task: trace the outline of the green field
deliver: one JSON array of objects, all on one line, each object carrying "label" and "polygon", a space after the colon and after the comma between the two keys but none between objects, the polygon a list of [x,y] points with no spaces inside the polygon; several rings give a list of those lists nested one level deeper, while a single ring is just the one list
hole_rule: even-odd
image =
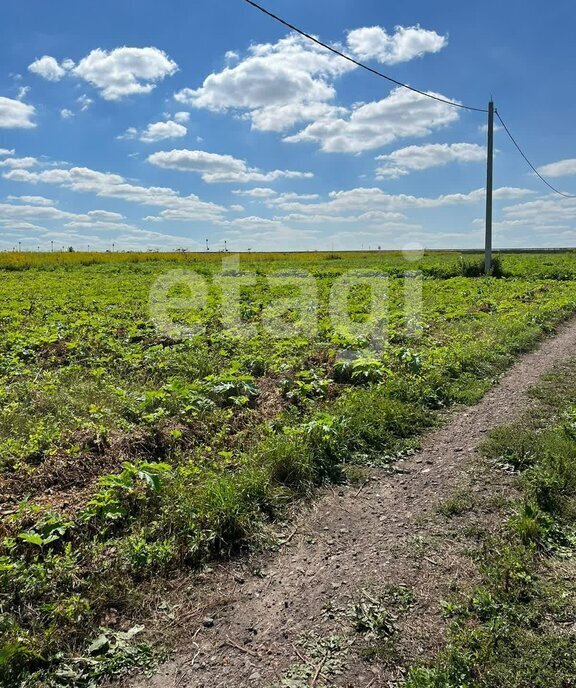
[{"label": "green field", "polygon": [[[87,686],[123,670],[127,661],[106,653],[100,661],[85,659],[109,609],[138,615],[153,581],[256,546],[294,500],[304,498],[322,483],[346,481],[363,465],[383,465],[417,445],[420,433],[438,421],[438,412],[452,404],[476,402],[513,359],[576,310],[576,253],[502,254],[496,277],[479,277],[480,256],[433,252],[411,262],[398,253],[242,254],[237,274],[229,270],[228,278],[251,278],[239,291],[240,329],[254,326],[254,336],[223,327],[223,298],[219,280],[222,254],[0,254],[0,396],[0,505],[2,541],[0,545],[0,684],[7,686]],[[334,283],[349,270],[389,273],[387,344],[375,353],[370,341],[335,330],[329,315],[329,292]],[[209,284],[205,307],[191,311],[170,310],[177,324],[201,323],[203,331],[186,338],[159,329],[149,318],[149,292],[158,277],[174,269],[197,271]],[[279,299],[296,295],[289,279],[305,272],[313,278],[319,298],[302,309],[281,307]],[[352,322],[367,323],[370,291],[363,283],[351,291],[348,307]],[[422,274],[422,309],[415,316],[405,304],[407,271]],[[262,325],[263,315],[284,322],[293,335],[280,338]],[[133,663],[145,664],[151,657],[144,645],[133,651]],[[312,312],[317,324],[312,335],[302,324]],[[280,284],[270,276],[281,272]]]}]

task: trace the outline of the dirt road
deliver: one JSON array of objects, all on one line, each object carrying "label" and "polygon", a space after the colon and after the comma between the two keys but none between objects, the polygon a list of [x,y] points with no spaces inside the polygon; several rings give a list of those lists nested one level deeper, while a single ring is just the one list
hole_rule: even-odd
[{"label": "dirt road", "polygon": [[[473,581],[475,573],[464,549],[474,544],[475,532],[495,526],[493,507],[514,493],[512,477],[480,461],[476,449],[490,430],[518,416],[529,402],[525,392],[548,368],[576,354],[576,321],[564,325],[535,351],[522,357],[476,406],[452,413],[444,427],[425,436],[421,451],[396,465],[400,472],[373,471],[363,484],[328,490],[298,517],[280,551],[249,562],[238,562],[218,568],[196,587],[188,607],[181,610],[178,654],[151,679],[136,678],[126,684],[134,688],[217,688],[269,687],[275,685],[300,686],[351,686],[358,688],[393,685],[401,676],[401,667],[436,650],[442,642],[445,625],[439,604],[455,587]],[[405,604],[391,607],[394,642],[376,651],[367,634],[358,633],[354,604],[398,591],[406,591]]]}]

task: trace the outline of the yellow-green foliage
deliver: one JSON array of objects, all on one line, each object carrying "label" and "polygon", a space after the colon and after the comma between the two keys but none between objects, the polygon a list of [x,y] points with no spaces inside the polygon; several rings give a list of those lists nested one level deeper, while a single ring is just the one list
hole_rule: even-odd
[{"label": "yellow-green foliage", "polygon": [[[148,317],[148,291],[158,276],[171,269],[188,267],[211,279],[221,268],[222,254],[1,254],[0,261],[0,479],[13,499],[0,548],[0,627],[5,639],[0,654],[0,684],[19,687],[34,670],[43,678],[58,667],[58,652],[85,652],[106,608],[134,607],[138,600],[138,581],[250,547],[264,526],[294,500],[323,482],[343,480],[345,462],[382,463],[415,443],[418,433],[435,421],[435,411],[454,402],[473,402],[488,388],[497,373],[576,308],[576,283],[564,278],[575,272],[573,254],[503,255],[504,279],[462,277],[458,253],[432,253],[410,263],[399,253],[243,254],[239,268],[256,273],[255,283],[241,294],[243,323],[257,327],[255,336],[246,340],[222,329],[219,288],[212,282],[206,308],[193,316],[205,326],[204,333],[182,341],[157,330]],[[379,352],[361,350],[366,344],[335,332],[328,317],[328,297],[333,281],[346,271],[359,268],[389,272],[389,343]],[[277,308],[267,273],[303,269],[316,277],[319,295],[317,334],[278,339],[260,327],[261,311]],[[402,276],[406,270],[423,272],[423,314],[416,333],[407,329]],[[350,298],[349,311],[360,322],[364,317],[370,296],[360,289]],[[338,363],[339,352],[357,349],[357,357],[350,365]],[[46,500],[41,488],[49,481],[56,497]],[[287,320],[298,325],[300,315],[291,313]]]}]

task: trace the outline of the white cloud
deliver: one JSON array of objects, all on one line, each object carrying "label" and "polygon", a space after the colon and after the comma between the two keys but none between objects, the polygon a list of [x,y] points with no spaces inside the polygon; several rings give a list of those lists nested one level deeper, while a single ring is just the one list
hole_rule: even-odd
[{"label": "white cloud", "polygon": [[186,124],[190,119],[190,113],[185,111],[180,111],[175,113],[173,117],[174,121],[175,121],[181,124]]},{"label": "white cloud", "polygon": [[109,52],[101,49],[96,49],[81,60],[71,73],[85,80],[97,88],[104,99],[109,100],[118,100],[130,95],[148,93],[154,89],[157,83],[166,77],[172,75],[178,68],[177,64],[168,57],[165,52],[154,47],[137,48],[131,47],[121,47]]},{"label": "white cloud", "polygon": [[54,221],[59,222],[66,221],[66,227],[112,229],[125,229],[128,225],[118,223],[125,218],[120,214],[103,210],[94,210],[84,214],[77,214],[57,209],[50,200],[42,197],[22,196],[20,197],[9,197],[9,200],[17,201],[17,204],[0,203],[0,223],[12,225],[14,221],[27,220]]},{"label": "white cloud", "polygon": [[117,221],[125,219],[123,215],[115,212],[106,211],[102,210],[96,210],[90,211],[87,214],[89,217],[95,220],[112,221]]},{"label": "white cloud", "polygon": [[576,199],[566,198],[551,195],[551,196],[524,203],[508,206],[503,209],[506,221],[517,221],[532,226],[539,226],[546,224],[576,220]]},{"label": "white cloud", "polygon": [[267,200],[266,203],[270,206],[279,205],[283,205],[284,203],[298,201],[307,201],[316,200],[321,197],[317,194],[302,194],[291,192],[285,192]]},{"label": "white cloud", "polygon": [[54,57],[46,55],[41,58],[36,60],[27,67],[29,71],[49,81],[58,81],[66,75],[67,69],[60,65]]},{"label": "white cloud", "polygon": [[474,144],[464,143],[456,143],[452,144],[431,144],[419,146],[414,145],[397,150],[389,154],[378,156],[376,160],[386,163],[378,167],[376,171],[377,178],[395,178],[408,174],[412,171],[419,171],[446,165],[453,162],[477,162],[484,161],[486,157],[485,147]]},{"label": "white cloud", "polygon": [[379,211],[373,210],[373,211],[348,215],[315,214],[305,213],[292,213],[275,219],[285,222],[303,223],[309,225],[321,224],[319,225],[346,224],[359,225],[363,228],[376,225],[379,227],[392,225],[397,228],[398,222],[406,219],[405,215],[401,213]]},{"label": "white cloud", "polygon": [[[191,107],[207,109],[216,112],[235,112],[250,120],[254,130],[286,132],[295,126],[311,122],[310,126],[286,141],[318,141],[325,151],[356,152],[378,147],[380,139],[388,143],[401,136],[423,135],[437,127],[456,120],[458,116],[454,110],[440,104],[417,105],[414,113],[415,98],[402,98],[393,92],[387,100],[348,109],[334,104],[336,93],[334,82],[344,74],[357,69],[355,65],[297,35],[291,34],[275,43],[252,45],[242,60],[238,55],[221,71],[210,74],[198,89],[186,88],[175,94],[176,100]],[[429,52],[437,52],[446,45],[446,37],[417,27],[398,27],[392,36],[379,27],[357,29],[348,35],[348,43],[354,50],[389,63],[405,61]],[[393,135],[398,109],[403,109],[400,120],[404,131]],[[379,138],[375,132],[382,124],[387,133]],[[376,120],[371,131],[351,133],[361,128],[368,129],[372,120]],[[348,132],[339,136],[341,128]],[[357,140],[343,142],[353,137]]]},{"label": "white cloud", "polygon": [[0,167],[8,167],[14,169],[30,169],[38,164],[38,160],[33,157],[25,157],[21,158],[6,158],[0,161]]},{"label": "white cloud", "polygon": [[252,112],[251,116],[253,129],[262,131],[283,132],[301,122],[316,121],[328,119],[335,119],[348,114],[348,110],[343,107],[338,107],[320,102],[306,104],[296,103],[278,106],[263,107]]},{"label": "white cloud", "polygon": [[86,111],[90,106],[93,102],[93,100],[89,98],[85,93],[78,98],[76,102],[80,105],[81,111]]},{"label": "white cloud", "polygon": [[297,134],[284,138],[288,142],[317,142],[324,152],[335,152],[356,153],[381,147],[403,137],[420,137],[430,134],[433,130],[444,127],[458,120],[459,116],[456,108],[405,89],[397,87],[385,98],[379,101],[354,106],[347,118],[329,117],[311,124]]},{"label": "white cloud", "polygon": [[447,37],[440,35],[434,31],[426,30],[418,26],[406,27],[399,26],[395,28],[394,34],[388,34],[385,29],[379,26],[373,26],[356,29],[348,33],[347,42],[349,47],[355,56],[362,60],[374,59],[383,64],[395,64],[408,61],[428,53],[437,53],[447,45]]},{"label": "white cloud", "polygon": [[31,89],[29,86],[23,86],[18,89],[17,100],[22,100],[27,96]]},{"label": "white cloud", "polygon": [[115,174],[99,172],[88,168],[73,167],[69,169],[57,168],[35,172],[24,170],[12,170],[2,175],[10,181],[34,184],[41,183],[52,184],[83,193],[92,193],[102,197],[119,199],[137,204],[183,210],[189,213],[189,218],[203,221],[216,219],[226,212],[225,208],[216,204],[200,200],[196,195],[181,196],[177,191],[166,187],[148,187],[129,183],[124,177]]},{"label": "white cloud", "polygon": [[65,108],[60,111],[60,116],[64,119],[68,119],[74,116],[74,112],[69,109]]},{"label": "white cloud", "polygon": [[276,195],[276,191],[270,188],[257,187],[252,189],[244,190],[233,190],[232,193],[236,195],[258,198],[267,198]]},{"label": "white cloud", "polygon": [[74,220],[63,225],[68,228],[81,229],[97,229],[109,231],[129,230],[138,229],[136,226],[125,223],[111,221],[92,219],[86,220]]},{"label": "white cloud", "polygon": [[576,175],[576,158],[574,159],[566,159],[545,165],[538,168],[538,172],[544,176],[553,177],[558,177]]},{"label": "white cloud", "polygon": [[311,178],[313,173],[308,173],[292,171],[275,170],[270,172],[262,172],[255,168],[248,167],[245,161],[237,159],[229,155],[222,155],[195,150],[183,150],[161,151],[148,156],[148,162],[164,169],[174,169],[186,172],[197,172],[201,174],[204,181],[209,183],[218,182],[234,182],[238,183],[261,182],[270,182],[282,178]]},{"label": "white cloud", "polygon": [[122,135],[117,138],[121,139],[133,139],[138,138],[141,142],[152,143],[168,139],[184,137],[187,133],[187,128],[181,124],[173,121],[159,122],[149,124],[141,133],[136,128],[131,127]]},{"label": "white cloud", "polygon": [[[184,89],[175,95],[177,101],[190,106],[220,112],[231,110],[244,110],[250,113],[254,128],[281,131],[291,126],[296,122],[314,118],[312,109],[335,98],[336,91],[328,81],[356,68],[353,65],[298,36],[291,35],[273,44],[259,44],[250,46],[247,57],[234,66],[228,66],[220,72],[209,75],[199,89]],[[284,118],[274,114],[271,108],[283,108]],[[297,107],[302,110],[299,116]]]},{"label": "white cloud", "polygon": [[[151,92],[159,81],[173,74],[178,68],[177,64],[168,57],[164,51],[154,47],[137,48],[124,46],[110,51],[99,49],[93,50],[76,65],[70,60],[65,60],[60,65],[54,57],[45,55],[28,66],[29,70],[50,81],[58,81],[66,75],[73,75],[93,85],[105,100],[118,100],[131,95]],[[80,96],[87,100],[86,96]]]},{"label": "white cloud", "polygon": [[54,201],[45,197],[39,196],[8,196],[7,199],[13,202],[19,202],[30,205],[47,206],[51,206],[55,205]]},{"label": "white cloud", "polygon": [[[46,228],[39,226],[35,224],[23,221],[9,219],[9,218],[4,219],[0,217],[0,225],[10,230],[21,231],[27,231],[25,232],[34,231],[46,231]],[[5,232],[2,233],[5,235]]]},{"label": "white cloud", "polygon": [[33,128],[37,125],[31,119],[36,113],[34,106],[15,100],[0,96],[0,128]]},{"label": "white cloud", "polygon": [[140,133],[138,129],[134,127],[129,127],[125,132],[117,137],[117,139],[122,140],[129,140],[136,139],[138,138]]},{"label": "white cloud", "polygon": [[238,218],[231,220],[224,220],[217,223],[226,227],[241,228],[250,230],[259,229],[272,229],[276,228],[279,229],[283,227],[282,222],[276,219],[265,218],[257,216],[250,216],[248,217]]},{"label": "white cloud", "polygon": [[[378,188],[359,188],[343,191],[333,191],[328,196],[329,200],[324,200],[317,202],[302,202],[302,200],[287,200],[281,203],[273,203],[277,208],[291,214],[314,215],[322,215],[334,217],[340,217],[375,211],[392,212],[411,209],[423,209],[482,202],[485,198],[485,189],[481,188],[467,193],[446,194],[435,197],[421,197],[404,194],[389,194]],[[533,193],[531,190],[511,187],[502,187],[494,190],[494,199],[501,200],[520,198]]]},{"label": "white cloud", "polygon": [[77,219],[76,214],[63,211],[52,206],[24,205],[19,205],[0,203],[0,220],[7,222],[14,219],[56,221]]},{"label": "white cloud", "polygon": [[15,151],[14,149],[6,149],[0,148],[0,156],[13,155],[14,155]]}]

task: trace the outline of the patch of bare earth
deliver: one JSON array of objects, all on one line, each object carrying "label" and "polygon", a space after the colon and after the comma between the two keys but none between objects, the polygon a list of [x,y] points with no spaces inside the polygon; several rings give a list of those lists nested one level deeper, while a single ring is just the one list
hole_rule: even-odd
[{"label": "patch of bare earth", "polygon": [[[132,688],[216,688],[269,687],[280,683],[292,667],[293,686],[394,686],[402,677],[402,667],[431,655],[442,645],[446,625],[439,606],[457,587],[473,583],[476,573],[466,550],[473,546],[479,529],[488,530],[497,527],[506,498],[513,496],[514,486],[510,476],[483,463],[476,450],[490,430],[517,417],[530,403],[524,392],[547,370],[576,351],[576,322],[570,322],[534,352],[523,357],[476,406],[451,413],[444,427],[424,437],[421,451],[397,464],[398,472],[372,471],[365,484],[326,490],[313,505],[298,516],[278,553],[221,566],[199,578],[180,579],[177,590],[164,590],[152,629],[157,638],[178,649],[174,658],[151,679],[134,678],[126,683]],[[388,643],[374,644],[366,633],[357,632],[352,612],[356,601],[375,599],[383,590],[409,590],[411,599],[403,609],[389,608],[394,632]],[[175,605],[167,617],[165,601]]]}]

